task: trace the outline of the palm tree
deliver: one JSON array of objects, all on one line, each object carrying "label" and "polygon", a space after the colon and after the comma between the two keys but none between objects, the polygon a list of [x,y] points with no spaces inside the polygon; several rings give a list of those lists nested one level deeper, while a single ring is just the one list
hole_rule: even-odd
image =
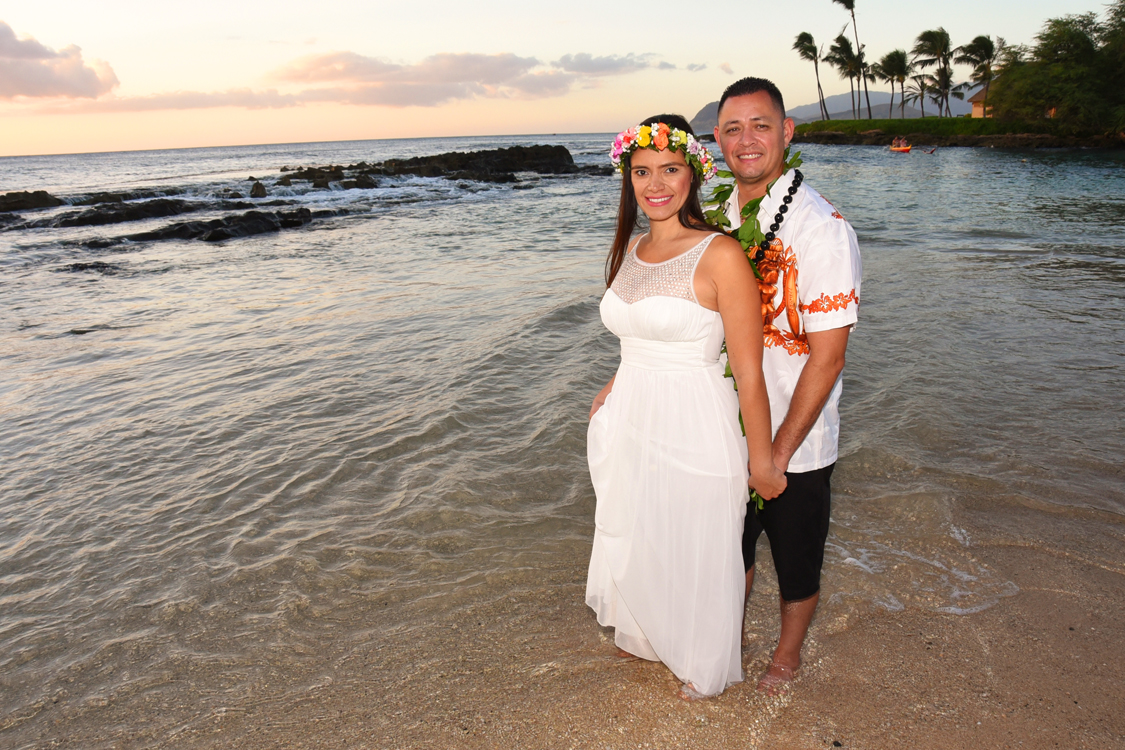
[{"label": "palm tree", "polygon": [[937,68],[932,75],[927,75],[927,82],[936,94],[930,97],[938,105],[940,116],[944,105],[944,116],[952,117],[949,102],[951,96],[960,99],[964,98],[963,86],[955,85],[953,81],[953,70],[951,66]]},{"label": "palm tree", "polygon": [[919,102],[922,117],[925,117],[924,104],[927,97],[931,95],[931,89],[927,81],[927,76],[921,75],[914,75],[910,77],[911,85],[906,90],[903,101],[907,103]]},{"label": "palm tree", "polygon": [[890,116],[893,112],[894,87],[897,82],[903,95],[903,100],[900,104],[900,119],[904,119],[904,101],[905,95],[904,84],[913,72],[913,66],[910,62],[907,52],[901,49],[896,49],[886,54],[877,65],[879,77],[891,84],[892,92],[892,99],[888,114]]},{"label": "palm tree", "polygon": [[[949,35],[942,26],[937,29],[925,31],[918,36],[912,50],[913,62],[922,69],[936,66],[935,74],[931,80],[931,85],[938,83],[948,83],[948,86],[933,86],[939,89],[941,101],[948,113],[949,109],[948,102],[949,92],[952,87],[952,65],[953,49]],[[939,105],[939,117],[943,114]]]},{"label": "palm tree", "polygon": [[883,66],[887,59],[887,55],[881,60],[871,65],[870,70],[871,74],[879,80],[890,83],[891,87],[891,98],[888,109],[888,119],[893,115],[893,103],[895,92],[895,77]]},{"label": "palm tree", "polygon": [[857,108],[856,91],[852,81],[860,77],[860,60],[853,49],[850,40],[842,33],[835,38],[828,54],[822,59],[836,68],[842,77],[848,77],[853,115],[853,119],[859,119]]},{"label": "palm tree", "polygon": [[1003,38],[998,38],[1000,49],[993,42],[991,37],[983,35],[975,38],[968,44],[955,49],[956,56],[953,62],[970,66],[973,70],[970,79],[973,83],[984,87],[984,98],[983,103],[984,111],[987,112],[987,102],[989,87],[994,75],[994,63],[1005,45]]},{"label": "palm tree", "polygon": [[[863,47],[859,41],[855,15],[855,0],[834,0],[832,1],[842,6],[850,12],[852,21],[853,31],[855,36],[856,48],[861,54]],[[864,81],[864,91],[866,98],[869,119],[872,119],[871,106],[865,78]]]},{"label": "palm tree", "polygon": [[819,101],[822,119],[830,120],[819,78],[818,64],[822,53],[818,48],[812,35],[807,32],[801,32],[796,38],[792,49],[797,51],[801,59],[813,62],[816,77]]}]

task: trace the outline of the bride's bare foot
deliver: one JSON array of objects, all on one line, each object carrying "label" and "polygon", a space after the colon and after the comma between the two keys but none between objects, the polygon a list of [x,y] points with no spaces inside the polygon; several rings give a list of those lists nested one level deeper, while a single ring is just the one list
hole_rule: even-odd
[{"label": "bride's bare foot", "polygon": [[625,659],[635,659],[640,658],[635,655],[619,647],[616,654],[619,657]]},{"label": "bride's bare foot", "polygon": [[774,696],[786,693],[794,677],[798,665],[791,667],[774,661],[758,683],[757,689],[770,696]]},{"label": "bride's bare foot", "polygon": [[688,682],[681,685],[679,692],[679,697],[684,700],[689,701],[701,700],[710,697],[698,691],[692,683]]}]

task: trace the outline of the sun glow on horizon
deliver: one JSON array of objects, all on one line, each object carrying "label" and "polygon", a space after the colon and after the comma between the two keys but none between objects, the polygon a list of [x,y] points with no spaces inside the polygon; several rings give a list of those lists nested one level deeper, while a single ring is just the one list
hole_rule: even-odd
[{"label": "sun glow on horizon", "polygon": [[[444,1],[418,8],[329,1],[311,17],[305,6],[281,1],[267,17],[256,9],[202,0],[192,12],[130,1],[112,16],[86,2],[7,8],[0,20],[0,156],[395,138],[536,133],[616,132],[655,111],[677,111],[691,118],[739,75],[760,75],[776,81],[791,106],[817,100],[812,68],[790,49],[797,33],[808,30],[824,43],[848,20],[846,12],[828,0],[796,0],[791,11],[763,23],[754,12],[740,39],[738,26],[719,14],[639,13],[620,21],[606,18],[603,4],[577,0],[566,7],[534,8],[507,0],[492,3],[483,11]],[[1093,10],[1088,0],[1035,0],[983,10],[969,0],[956,0],[905,19],[891,0],[857,3],[857,23],[865,46],[873,50],[906,46],[921,29],[943,24],[958,41],[979,34],[1003,35],[1013,42],[1028,41],[1048,16]],[[845,82],[821,70],[826,95],[849,91]]]}]

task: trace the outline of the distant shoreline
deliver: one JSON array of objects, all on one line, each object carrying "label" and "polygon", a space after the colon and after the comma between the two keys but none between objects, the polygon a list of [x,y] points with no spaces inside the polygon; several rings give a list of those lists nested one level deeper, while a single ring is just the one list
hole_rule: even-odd
[{"label": "distant shoreline", "polygon": [[1125,148],[1125,134],[1071,134],[1063,132],[1051,121],[1024,123],[962,118],[926,118],[914,119],[823,121],[803,124],[797,127],[793,142],[832,145],[866,145],[889,146],[896,137],[904,137],[913,145],[921,147],[963,147],[1036,148]]},{"label": "distant shoreline", "polygon": [[[904,134],[912,145],[920,147],[983,147],[1036,149],[1041,148],[1089,148],[1120,149],[1125,148],[1125,138],[1109,136],[1058,136],[1046,134],[958,135],[946,136],[920,132]],[[896,136],[878,131],[865,134],[853,134],[836,131],[815,131],[795,135],[792,142],[831,145],[866,145],[889,146]]]}]

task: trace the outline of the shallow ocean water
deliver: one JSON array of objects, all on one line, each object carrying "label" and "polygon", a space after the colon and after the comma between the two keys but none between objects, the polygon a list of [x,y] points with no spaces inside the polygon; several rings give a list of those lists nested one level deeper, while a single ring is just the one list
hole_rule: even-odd
[{"label": "shallow ocean water", "polygon": [[[61,705],[91,723],[109,703],[174,714],[183,704],[248,705],[266,683],[299,693],[324,683],[352,644],[394,644],[426,618],[544,582],[582,580],[592,532],[593,496],[585,470],[585,422],[590,400],[616,366],[616,343],[597,320],[604,253],[612,236],[617,177],[523,175],[519,186],[394,177],[372,190],[316,191],[271,188],[280,165],[343,163],[526,143],[562,143],[583,163],[600,163],[608,137],[580,135],[362,142],[0,159],[0,190],[45,189],[72,200],[99,190],[173,190],[209,206],[191,218],[220,216],[216,195],[261,176],[274,198],[337,212],[302,228],[218,243],[173,240],[93,249],[83,242],[163,226],[178,217],[102,227],[0,229],[0,717],[0,733],[19,747],[52,735],[49,706]],[[1018,590],[976,558],[971,537],[956,524],[951,502],[972,495],[1123,514],[1125,306],[1125,153],[941,149],[935,154],[894,155],[878,148],[803,146],[806,177],[856,226],[864,259],[863,301],[845,372],[842,440],[825,574],[826,615],[912,607],[971,614]],[[24,214],[47,219],[71,207]]]}]

